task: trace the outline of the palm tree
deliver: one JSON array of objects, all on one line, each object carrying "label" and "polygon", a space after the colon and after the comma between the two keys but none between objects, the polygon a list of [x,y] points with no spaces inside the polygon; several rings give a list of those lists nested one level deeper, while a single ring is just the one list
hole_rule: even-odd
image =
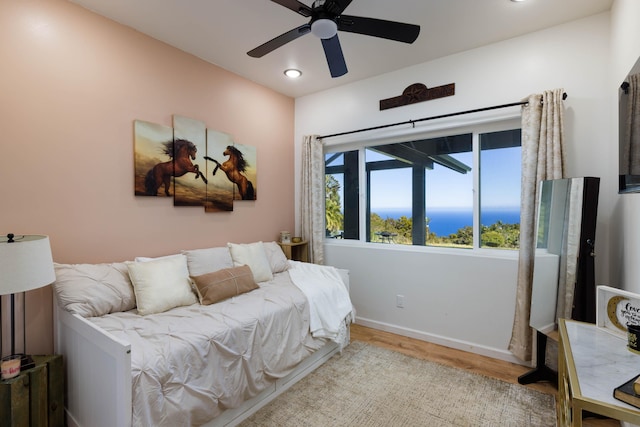
[{"label": "palm tree", "polygon": [[339,192],[340,186],[339,182],[331,175],[325,175],[326,197],[325,205],[326,229],[329,234],[333,235],[338,233],[338,231],[343,229],[343,215],[341,207]]}]

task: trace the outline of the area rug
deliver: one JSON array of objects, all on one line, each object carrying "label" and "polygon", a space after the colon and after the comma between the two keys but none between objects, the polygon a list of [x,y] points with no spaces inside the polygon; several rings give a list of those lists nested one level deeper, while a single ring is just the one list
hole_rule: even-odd
[{"label": "area rug", "polygon": [[369,427],[410,426],[480,426],[547,427],[556,426],[555,397],[523,386],[505,382],[432,362],[421,360],[392,351],[355,341],[327,362],[241,424],[242,427],[308,427],[347,426]]}]

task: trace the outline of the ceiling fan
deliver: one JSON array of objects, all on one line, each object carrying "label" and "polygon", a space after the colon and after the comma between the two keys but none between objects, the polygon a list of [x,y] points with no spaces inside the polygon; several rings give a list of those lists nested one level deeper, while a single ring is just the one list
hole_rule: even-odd
[{"label": "ceiling fan", "polygon": [[349,5],[352,0],[315,0],[311,8],[296,0],[271,0],[305,17],[312,18],[309,22],[282,34],[248,52],[249,56],[259,58],[292,41],[311,32],[321,40],[332,78],[338,77],[347,73],[347,68],[337,33],[337,31],[344,31],[382,38],[412,44],[418,37],[421,26],[373,18],[344,15],[342,13]]}]

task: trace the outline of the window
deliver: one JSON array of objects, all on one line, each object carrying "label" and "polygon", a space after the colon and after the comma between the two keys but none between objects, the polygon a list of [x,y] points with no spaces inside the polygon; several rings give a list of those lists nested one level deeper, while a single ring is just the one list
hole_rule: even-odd
[{"label": "window", "polygon": [[326,211],[326,236],[334,238],[358,239],[359,217],[359,207],[358,158],[358,151],[339,152],[325,155]]},{"label": "window", "polygon": [[521,131],[517,130],[510,130],[480,134],[480,211],[481,247],[491,247],[513,249],[519,248],[519,236],[521,177]]},{"label": "window", "polygon": [[[521,170],[520,129],[514,129],[511,121],[511,126],[501,125],[476,129],[434,137],[416,138],[378,145],[364,143],[356,150],[337,152],[325,152],[327,237],[362,240],[375,243],[467,248],[476,247],[510,249],[518,248],[519,239],[520,185]],[[359,174],[359,168],[363,168],[365,173]]]}]

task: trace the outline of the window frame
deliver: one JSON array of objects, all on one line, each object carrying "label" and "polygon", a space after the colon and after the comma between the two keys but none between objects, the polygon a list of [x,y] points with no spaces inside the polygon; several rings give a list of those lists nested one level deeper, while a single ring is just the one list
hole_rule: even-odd
[{"label": "window frame", "polygon": [[[481,247],[480,236],[480,150],[480,134],[516,129],[521,129],[521,117],[519,111],[476,118],[463,121],[459,119],[436,124],[427,123],[419,128],[405,129],[385,132],[380,135],[364,136],[355,134],[350,136],[326,141],[324,145],[323,157],[328,154],[349,151],[358,151],[358,200],[359,209],[358,220],[358,239],[329,239],[325,237],[324,243],[343,245],[365,245],[369,247],[378,247],[388,250],[406,250],[433,251],[451,253],[459,252],[467,254],[475,252],[501,254],[507,257],[517,256],[518,250],[507,250],[499,248]],[[405,142],[412,139],[426,139],[443,137],[462,133],[472,133],[472,152],[473,164],[472,168],[473,216],[473,243],[471,248],[444,248],[435,246],[417,245],[382,245],[378,243],[367,241],[367,223],[365,216],[368,212],[368,206],[367,199],[368,187],[365,152],[366,148],[389,144]]]}]

